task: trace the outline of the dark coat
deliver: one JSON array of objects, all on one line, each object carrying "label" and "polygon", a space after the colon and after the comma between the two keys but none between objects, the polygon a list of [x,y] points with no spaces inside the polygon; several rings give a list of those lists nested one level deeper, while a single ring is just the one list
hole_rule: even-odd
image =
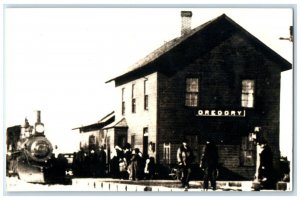
[{"label": "dark coat", "polygon": [[135,180],[141,179],[142,174],[143,170],[142,161],[142,157],[137,153],[136,153],[132,155],[131,160],[131,165],[132,175],[132,179]]},{"label": "dark coat", "polygon": [[268,145],[266,145],[260,154],[260,165],[259,167],[260,175],[258,176],[263,177],[270,178],[271,175],[272,177],[273,161],[273,155],[271,149]]},{"label": "dark coat", "polygon": [[215,144],[214,143],[210,143],[206,145],[201,161],[201,167],[204,168],[209,168],[216,169],[218,166],[218,161],[219,157],[218,154],[218,150]]}]

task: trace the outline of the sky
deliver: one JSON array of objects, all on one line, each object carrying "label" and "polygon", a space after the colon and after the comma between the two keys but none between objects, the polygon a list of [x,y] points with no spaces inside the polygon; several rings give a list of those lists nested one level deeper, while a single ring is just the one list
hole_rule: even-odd
[{"label": "sky", "polygon": [[[64,152],[72,152],[77,150],[79,146],[79,137],[78,130],[74,131],[73,128],[94,123],[110,112],[114,110],[114,84],[104,82],[123,72],[130,66],[166,42],[180,35],[181,21],[179,8],[132,9],[120,8],[6,8],[4,12],[4,119],[5,127],[22,124],[26,116],[30,123],[34,123],[34,110],[41,110],[41,118],[45,126],[45,135]],[[214,8],[196,9],[183,8],[193,12],[192,23],[192,29],[224,13],[288,61],[293,63],[293,43],[286,40],[279,40],[278,37],[289,37],[289,27],[293,24],[292,9],[218,9]],[[292,102],[293,72],[290,70],[282,74],[280,130],[281,150],[282,154],[291,158],[292,152]]]}]

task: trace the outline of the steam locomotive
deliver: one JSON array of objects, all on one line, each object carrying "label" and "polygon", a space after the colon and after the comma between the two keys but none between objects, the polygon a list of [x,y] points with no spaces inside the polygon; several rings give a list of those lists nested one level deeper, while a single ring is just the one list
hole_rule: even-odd
[{"label": "steam locomotive", "polygon": [[57,181],[61,181],[65,179],[65,175],[64,171],[58,175],[58,172],[55,167],[55,157],[53,153],[53,147],[50,141],[45,137],[44,130],[44,125],[41,121],[40,111],[36,111],[36,122],[34,126],[31,126],[25,117],[25,122],[23,125],[19,125],[7,128],[7,138],[6,136],[7,151],[6,158],[7,176],[17,176],[18,178],[27,182],[40,183],[51,183]]}]

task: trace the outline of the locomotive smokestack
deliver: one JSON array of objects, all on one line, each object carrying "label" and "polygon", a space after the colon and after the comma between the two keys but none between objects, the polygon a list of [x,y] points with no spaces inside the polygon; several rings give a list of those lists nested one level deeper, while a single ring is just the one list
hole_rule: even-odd
[{"label": "locomotive smokestack", "polygon": [[37,110],[36,113],[36,124],[40,124],[41,122],[41,111]]},{"label": "locomotive smokestack", "polygon": [[36,113],[36,117],[35,130],[35,134],[44,134],[44,125],[41,121],[41,111],[37,110],[39,111],[35,111]]}]

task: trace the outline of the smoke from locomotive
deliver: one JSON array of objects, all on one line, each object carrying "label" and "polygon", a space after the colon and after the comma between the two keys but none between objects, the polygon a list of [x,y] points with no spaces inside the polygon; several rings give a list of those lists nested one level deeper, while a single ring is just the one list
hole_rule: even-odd
[{"label": "smoke from locomotive", "polygon": [[44,133],[44,125],[41,121],[41,112],[36,110],[36,121],[34,125],[30,125],[26,117],[23,125],[19,125],[7,128],[7,142],[6,140],[7,148],[7,175],[12,176],[16,175],[19,178],[27,182],[44,183],[53,182],[53,180],[64,179],[65,172],[63,168],[61,173],[55,168],[55,164],[57,161],[53,153],[53,147],[50,141],[46,137]]}]

